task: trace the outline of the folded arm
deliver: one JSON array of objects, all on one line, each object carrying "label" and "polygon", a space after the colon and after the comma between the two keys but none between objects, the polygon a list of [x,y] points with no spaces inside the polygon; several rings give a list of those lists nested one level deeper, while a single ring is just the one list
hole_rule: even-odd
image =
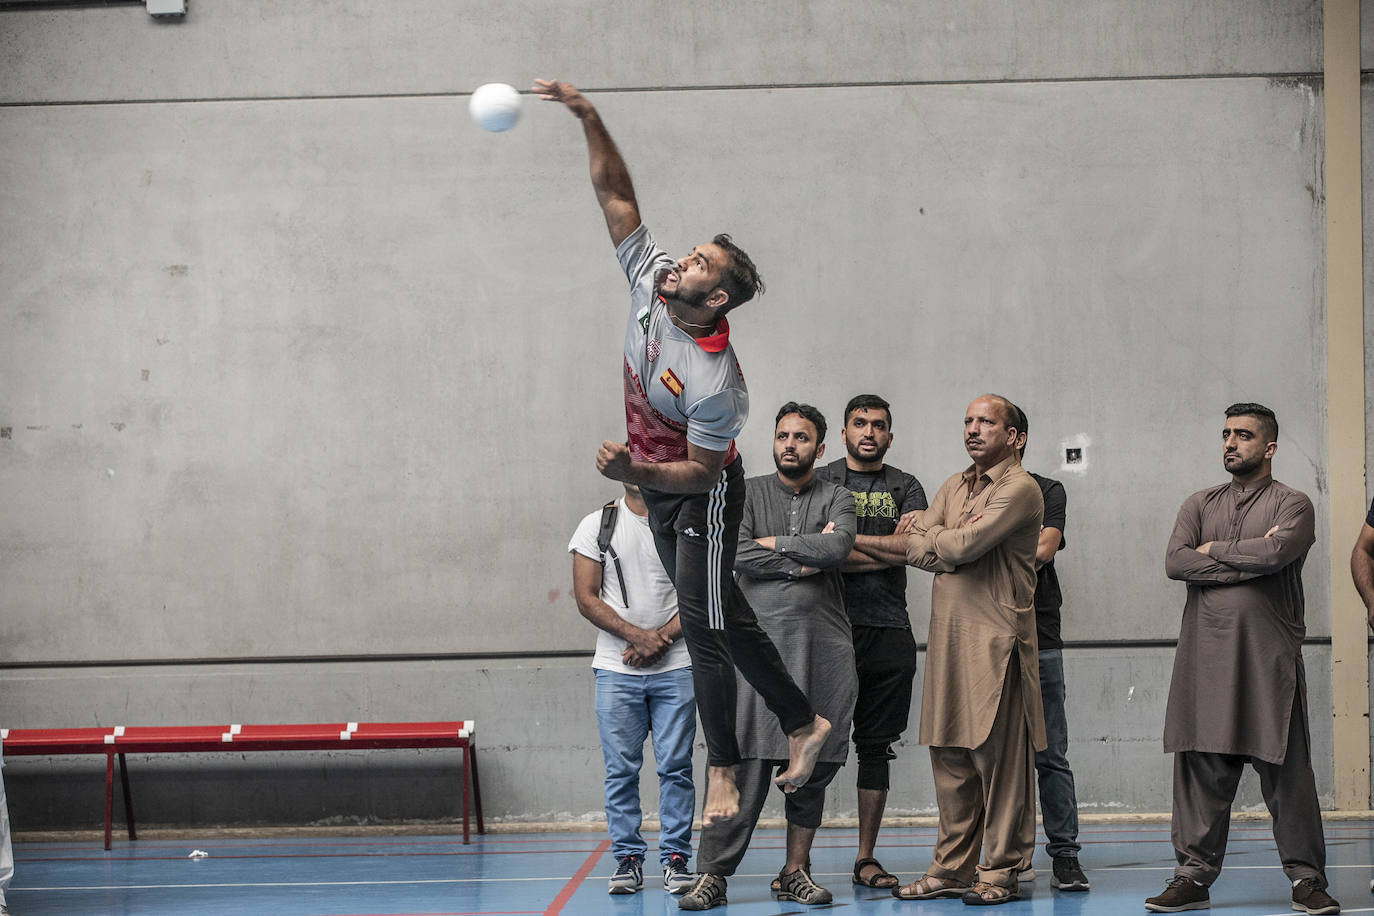
[{"label": "folded arm", "polygon": [[1240,571],[1264,575],[1275,573],[1305,554],[1315,542],[1315,518],[1311,502],[1305,497],[1289,499],[1281,506],[1273,527],[1262,537],[1211,542],[1206,552],[1211,559]]},{"label": "folded arm", "polygon": [[1001,488],[990,497],[982,513],[967,523],[956,528],[945,528],[931,538],[933,550],[940,559],[957,567],[975,561],[1002,542],[1018,528],[1033,520],[1038,526],[1043,504],[1037,487],[1032,483],[1028,486],[1009,485]]},{"label": "folded arm", "polygon": [[1196,548],[1202,543],[1201,530],[1201,504],[1190,497],[1180,509],[1173,532],[1166,547],[1165,570],[1169,578],[1197,585],[1228,585],[1257,577],[1258,573],[1246,573],[1222,563],[1201,552]]},{"label": "folded arm", "polygon": [[778,536],[772,539],[772,547],[780,553],[811,567],[826,569],[839,567],[849,554],[855,541],[856,516],[853,498],[848,491],[836,488],[834,497],[827,511],[827,522],[821,533]]}]

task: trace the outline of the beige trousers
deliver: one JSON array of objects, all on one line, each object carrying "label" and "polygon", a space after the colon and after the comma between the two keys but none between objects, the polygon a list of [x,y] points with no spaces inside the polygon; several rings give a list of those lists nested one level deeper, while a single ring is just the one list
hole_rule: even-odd
[{"label": "beige trousers", "polygon": [[999,708],[987,741],[976,749],[931,746],[930,751],[939,815],[939,831],[929,875],[969,885],[975,880],[1015,888],[1018,869],[1030,861],[1034,848],[1034,834],[1025,830],[1028,816],[1032,825],[1034,816],[1030,759],[1030,727],[1025,715],[1017,660],[1013,654],[1005,679]]}]

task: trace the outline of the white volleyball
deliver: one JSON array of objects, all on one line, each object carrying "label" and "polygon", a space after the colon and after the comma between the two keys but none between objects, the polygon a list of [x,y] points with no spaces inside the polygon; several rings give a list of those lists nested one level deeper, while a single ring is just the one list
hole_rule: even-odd
[{"label": "white volleyball", "polygon": [[521,99],[517,90],[510,85],[502,83],[488,83],[477,88],[472,94],[469,104],[470,115],[477,124],[485,130],[495,132],[505,131],[516,125],[521,113]]}]

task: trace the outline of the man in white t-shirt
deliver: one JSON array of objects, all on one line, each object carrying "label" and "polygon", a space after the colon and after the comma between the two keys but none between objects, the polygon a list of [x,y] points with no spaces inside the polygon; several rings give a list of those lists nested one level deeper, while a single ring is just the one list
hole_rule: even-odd
[{"label": "man in white t-shirt", "polygon": [[[617,867],[608,884],[611,894],[633,894],[642,887],[642,864],[647,848],[641,833],[639,782],[645,739],[651,734],[659,779],[660,813],[659,852],[665,890],[679,895],[689,888],[695,878],[688,869],[695,798],[691,772],[692,748],[696,732],[695,695],[686,643],[682,641],[676,591],[658,556],[645,505],[637,487],[625,483],[625,495],[614,507],[591,513],[582,520],[568,546],[573,556],[574,595],[582,615],[599,629],[593,665],[596,685],[596,709],[605,768],[605,812]],[[603,557],[602,521],[613,524]]]}]

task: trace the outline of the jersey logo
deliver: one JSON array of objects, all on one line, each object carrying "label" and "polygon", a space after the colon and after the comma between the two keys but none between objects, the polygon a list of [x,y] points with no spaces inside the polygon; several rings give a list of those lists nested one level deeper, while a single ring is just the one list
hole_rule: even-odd
[{"label": "jersey logo", "polygon": [[661,383],[667,388],[674,397],[680,396],[684,389],[683,384],[670,367],[658,377]]},{"label": "jersey logo", "polygon": [[636,320],[640,327],[642,332],[647,335],[649,327],[650,318],[649,317],[650,311],[648,306],[646,305],[637,313]]},{"label": "jersey logo", "polygon": [[657,360],[660,352],[661,345],[659,339],[650,339],[646,347],[646,354],[650,362]]}]

